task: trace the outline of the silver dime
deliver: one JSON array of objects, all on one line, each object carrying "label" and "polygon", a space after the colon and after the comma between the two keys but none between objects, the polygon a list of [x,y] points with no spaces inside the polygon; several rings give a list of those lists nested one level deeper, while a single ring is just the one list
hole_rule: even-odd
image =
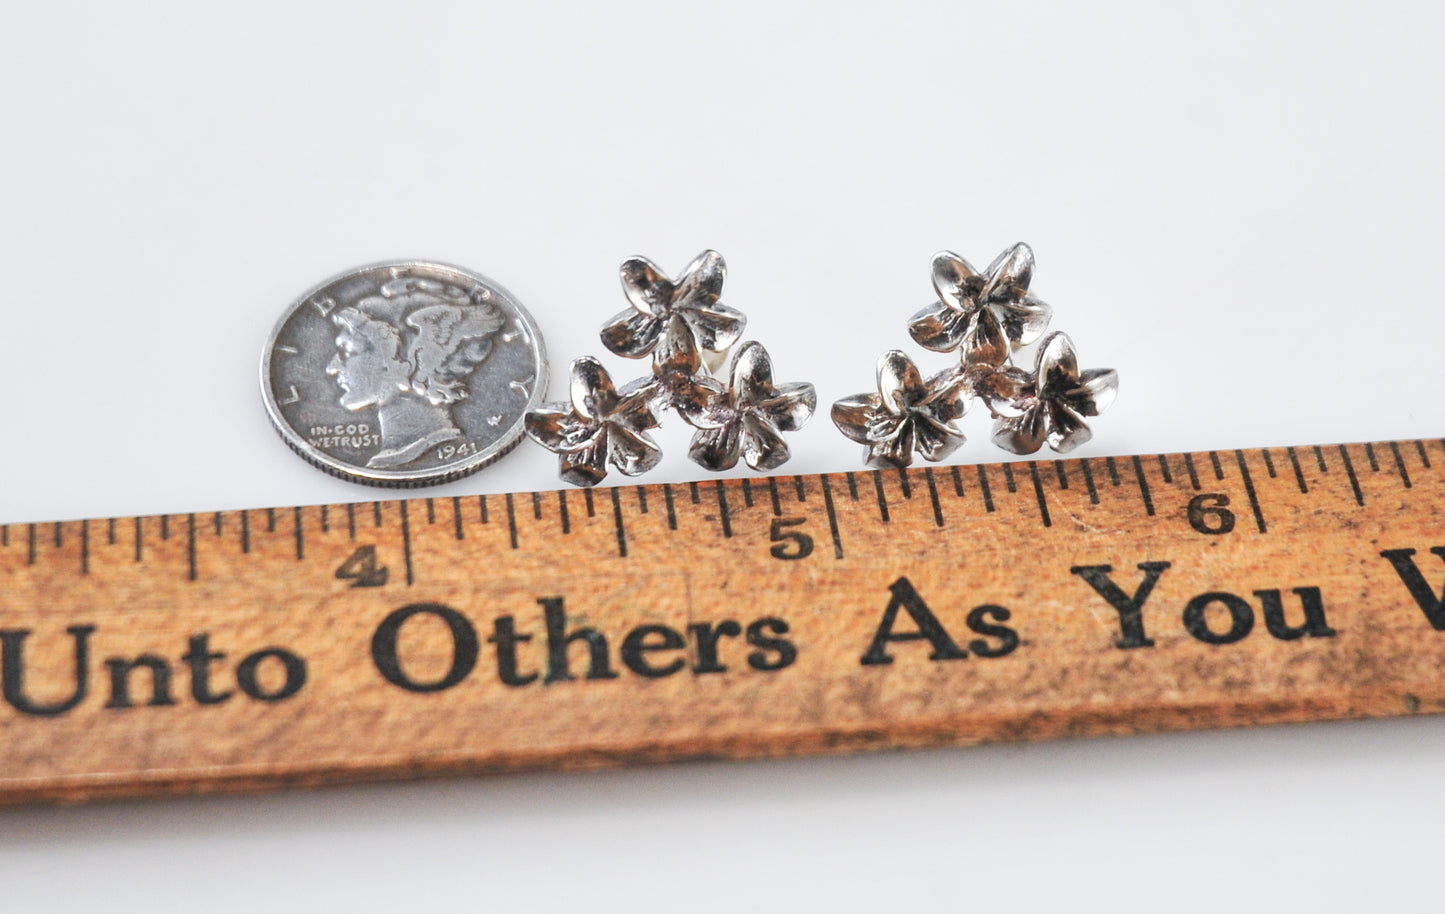
[{"label": "silver dime", "polygon": [[524,415],[543,401],[548,375],[543,340],[531,316],[505,289],[483,276],[458,267],[420,260],[362,266],[334,277],[301,296],[277,323],[264,348],[260,384],[269,416],[286,443],[312,464],[339,477],[375,485],[409,487],[440,483],[477,471],[507,453],[522,437]]}]

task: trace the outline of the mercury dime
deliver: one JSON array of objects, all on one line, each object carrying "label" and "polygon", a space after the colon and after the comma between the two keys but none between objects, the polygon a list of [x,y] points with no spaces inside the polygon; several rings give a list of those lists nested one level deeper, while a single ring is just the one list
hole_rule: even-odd
[{"label": "mercury dime", "polygon": [[485,277],[454,266],[419,260],[363,266],[332,278],[306,293],[280,319],[266,344],[261,365],[261,384],[268,415],[288,445],[317,467],[341,477],[368,484],[407,487],[445,482],[476,471],[507,453],[522,436],[524,415],[543,401],[548,374],[542,339],[531,316],[505,289]]}]

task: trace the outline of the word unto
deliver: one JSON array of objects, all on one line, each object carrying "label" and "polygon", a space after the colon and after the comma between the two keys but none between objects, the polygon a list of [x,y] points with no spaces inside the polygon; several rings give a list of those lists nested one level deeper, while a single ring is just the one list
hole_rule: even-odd
[{"label": "word unto", "polygon": [[[272,646],[248,654],[236,664],[231,683],[223,686],[214,681],[215,666],[228,655],[211,649],[209,633],[192,635],[179,662],[189,669],[189,697],[198,705],[217,705],[235,698],[237,690],[251,700],[269,703],[287,699],[298,693],[308,680],[306,662],[293,652]],[[91,691],[91,639],[98,629],[92,625],[74,625],[65,629],[73,641],[73,682],[69,695],[54,701],[41,701],[31,696],[26,683],[26,643],[32,633],[29,629],[0,630],[0,689],[6,702],[23,714],[49,718],[69,712],[85,701]],[[173,682],[173,666],[166,658],[154,653],[144,653],[134,657],[107,657],[102,664],[108,674],[108,698],[104,707],[115,711],[136,707],[134,675],[143,670],[149,679],[149,697],[143,704],[154,707],[178,705]]]}]

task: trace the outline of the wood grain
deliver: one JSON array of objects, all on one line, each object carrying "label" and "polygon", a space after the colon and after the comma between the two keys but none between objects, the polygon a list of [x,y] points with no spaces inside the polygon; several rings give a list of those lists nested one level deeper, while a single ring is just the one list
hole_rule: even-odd
[{"label": "wood grain", "polygon": [[[0,673],[0,801],[8,803],[235,790],[544,767],[570,768],[699,757],[755,757],[1437,712],[1444,706],[1445,614],[1439,605],[1445,557],[1445,446],[1436,440],[797,476],[31,524],[0,527]],[[1126,604],[1154,576],[1132,624],[1103,591]]]}]

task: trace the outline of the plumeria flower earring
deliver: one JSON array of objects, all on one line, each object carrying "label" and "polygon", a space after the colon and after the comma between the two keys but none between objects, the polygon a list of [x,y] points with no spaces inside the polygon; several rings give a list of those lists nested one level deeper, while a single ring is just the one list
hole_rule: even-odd
[{"label": "plumeria flower earring", "polygon": [[993,442],[1017,454],[1035,453],[1044,442],[1063,453],[1091,439],[1083,418],[1098,415],[1111,403],[1117,390],[1117,373],[1110,368],[1079,372],[1071,341],[1061,333],[1049,334],[1039,346],[1033,373],[1014,365],[1014,353],[1041,338],[1051,318],[1052,308],[1029,293],[1035,258],[1027,244],[1017,243],[1002,253],[982,273],[950,250],[935,254],[932,264],[933,284],[939,301],[917,312],[909,321],[909,333],[920,346],[938,352],[959,352],[959,362],[923,382],[917,369],[904,353],[894,350],[882,356],[878,369],[879,395],[861,394],[838,401],[831,412],[835,423],[845,435],[868,446],[864,459],[871,465],[908,467],[915,449],[929,460],[940,460],[962,443],[963,435],[956,425],[974,398],[982,400],[996,420]]},{"label": "plumeria flower earring", "polygon": [[742,313],[720,302],[727,267],[721,255],[708,249],[693,260],[675,283],[647,258],[633,257],[621,264],[621,282],[632,308],[611,318],[600,331],[603,344],[613,353],[632,360],[651,356],[651,374],[616,390],[599,361],[588,356],[573,362],[572,404],[547,404],[527,415],[526,430],[533,439],[559,455],[562,479],[577,486],[592,486],[605,479],[608,463],[630,477],[654,467],[662,453],[646,432],[658,426],[658,414],[671,409],[696,430],[688,457],[711,471],[730,469],[741,459],[753,470],[773,470],[791,456],[781,433],[802,428],[817,407],[814,386],[801,382],[774,384],[770,357],[760,343],[749,341],[737,348],[726,379],[714,376],[740,339],[747,320]]}]

